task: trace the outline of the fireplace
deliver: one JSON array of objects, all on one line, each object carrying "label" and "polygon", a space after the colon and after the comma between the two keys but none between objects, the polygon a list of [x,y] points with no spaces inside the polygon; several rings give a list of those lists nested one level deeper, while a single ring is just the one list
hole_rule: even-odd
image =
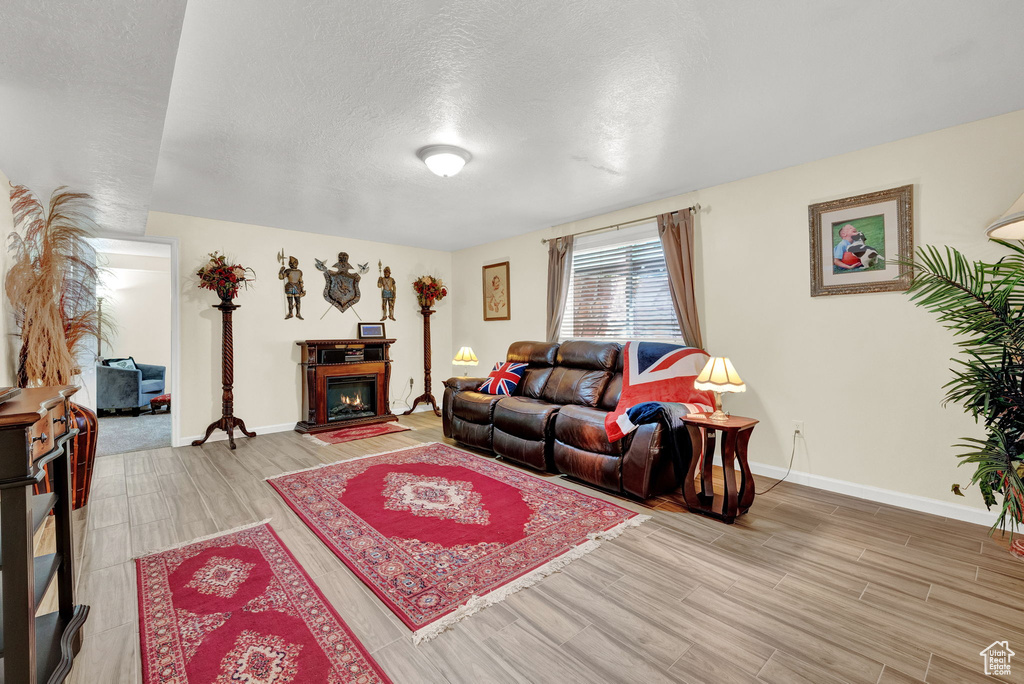
[{"label": "fireplace", "polygon": [[326,377],[326,397],[327,421],[336,422],[376,416],[376,375],[358,376]]},{"label": "fireplace", "polygon": [[391,364],[389,349],[394,339],[343,339],[339,340],[308,340],[296,343],[301,347],[302,405],[302,419],[296,425],[296,430],[303,433],[315,433],[353,426],[379,423],[398,420],[390,410],[389,391]]}]

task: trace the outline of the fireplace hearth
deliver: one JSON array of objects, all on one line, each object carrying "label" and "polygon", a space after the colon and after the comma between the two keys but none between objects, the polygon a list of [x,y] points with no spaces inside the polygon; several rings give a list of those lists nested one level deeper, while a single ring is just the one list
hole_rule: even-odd
[{"label": "fireplace hearth", "polygon": [[303,418],[296,425],[296,431],[313,433],[338,429],[345,426],[367,424],[398,420],[390,408],[388,393],[391,362],[388,349],[395,340],[310,340],[296,343],[302,347],[302,376]]}]

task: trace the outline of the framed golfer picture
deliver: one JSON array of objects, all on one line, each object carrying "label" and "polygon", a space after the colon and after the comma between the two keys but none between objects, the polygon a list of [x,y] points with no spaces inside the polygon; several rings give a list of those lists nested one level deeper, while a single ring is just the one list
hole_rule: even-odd
[{"label": "framed golfer picture", "polygon": [[509,261],[482,266],[483,294],[483,321],[491,321],[510,320]]},{"label": "framed golfer picture", "polygon": [[809,205],[811,296],[821,296],[907,290],[912,282],[912,269],[907,264],[896,264],[891,260],[912,257],[914,248],[913,233],[913,185],[907,185],[892,189]]}]

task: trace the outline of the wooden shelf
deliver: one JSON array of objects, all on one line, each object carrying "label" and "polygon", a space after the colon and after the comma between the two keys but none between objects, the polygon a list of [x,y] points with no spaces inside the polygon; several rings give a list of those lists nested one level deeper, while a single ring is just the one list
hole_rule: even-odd
[{"label": "wooden shelf", "polygon": [[[77,636],[88,615],[89,607],[79,605],[68,619],[63,619],[58,611],[37,617],[35,621],[36,641],[37,684],[44,684],[63,681],[70,672],[73,660],[79,649]],[[0,667],[4,659],[0,657]]]},{"label": "wooden shelf", "polygon": [[[29,389],[0,405],[0,614],[0,664],[5,684],[61,683],[68,675],[81,644],[81,628],[89,613],[88,606],[74,604],[74,553],[71,512],[71,472],[69,452],[78,429],[67,422],[70,411],[68,398],[76,391],[72,386]],[[55,553],[36,557],[33,552],[34,537],[52,511],[54,524]],[[47,615],[37,615],[38,606],[52,584],[56,589],[58,610]],[[53,492],[32,496],[32,489],[47,475],[52,483]]]},{"label": "wooden shelf", "polygon": [[[57,497],[55,493],[34,495],[32,498],[32,531],[34,535],[41,526],[57,501]],[[2,552],[0,552],[0,569],[2,569],[3,563]]]},{"label": "wooden shelf", "polygon": [[[34,567],[34,594],[36,606],[40,603],[60,567],[61,556],[55,553],[35,558]],[[4,635],[2,622],[0,622],[0,658],[4,653]],[[0,586],[0,605],[2,605],[2,586]]]}]

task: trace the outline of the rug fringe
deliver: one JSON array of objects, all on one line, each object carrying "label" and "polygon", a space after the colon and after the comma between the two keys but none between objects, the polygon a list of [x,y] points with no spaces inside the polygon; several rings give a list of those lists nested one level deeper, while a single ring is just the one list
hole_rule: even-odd
[{"label": "rug fringe", "polygon": [[600,547],[602,541],[616,538],[628,529],[636,527],[652,518],[648,515],[638,514],[608,530],[588,534],[588,540],[574,547],[556,558],[524,575],[516,580],[482,596],[475,596],[452,613],[414,632],[412,638],[415,645],[431,640],[450,628],[455,624],[489,606],[501,602],[514,593],[534,585],[546,577],[560,570],[572,562],[590,553]]},{"label": "rug fringe", "polygon": [[[328,442],[320,439],[311,433],[301,433],[300,437],[317,445],[326,447],[348,442]],[[389,434],[396,434],[397,432],[410,431],[417,429],[396,422],[395,424],[405,429],[401,430],[382,433],[379,435],[375,435],[369,438],[377,436],[383,436]],[[340,431],[345,428],[339,428]],[[348,440],[351,441],[359,441],[357,440]]]},{"label": "rug fringe", "polygon": [[330,446],[331,444],[320,439],[311,434],[307,433],[304,433],[299,436],[303,439],[311,442],[320,446]]},{"label": "rug fringe", "polygon": [[380,456],[406,450],[420,446],[425,446],[444,443],[433,441],[435,442],[425,442],[421,444],[404,447],[383,452],[353,457],[332,462],[320,464],[306,468],[289,471],[274,475],[264,478],[264,481],[269,481],[283,477],[315,470],[343,463]]},{"label": "rug fringe", "polygon": [[260,521],[242,525],[226,530],[203,536],[184,542],[153,550],[148,550],[139,555],[133,556],[132,560],[135,560],[146,557],[185,547],[195,543],[201,542],[242,531],[269,523],[272,519],[266,518]]}]

